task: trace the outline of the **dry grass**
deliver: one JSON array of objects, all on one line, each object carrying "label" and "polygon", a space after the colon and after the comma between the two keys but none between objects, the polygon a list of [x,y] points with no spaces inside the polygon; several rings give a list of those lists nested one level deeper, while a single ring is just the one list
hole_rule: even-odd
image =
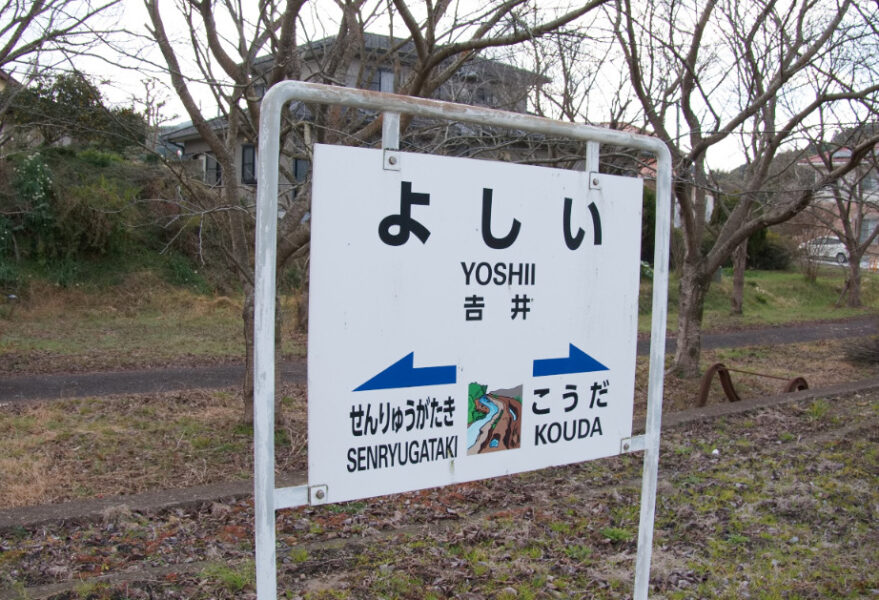
[{"label": "dry grass", "polygon": [[[148,274],[129,277],[125,284],[106,291],[90,291],[56,288],[44,283],[33,283],[29,294],[10,319],[0,319],[0,373],[10,374],[88,371],[207,364],[222,362],[240,362],[243,356],[242,301],[240,297],[209,297],[170,287]],[[302,356],[305,350],[304,335],[295,332],[288,318],[283,331],[284,351],[287,356]],[[297,298],[284,298],[282,310],[286,315],[295,315]]]},{"label": "dry grass", "polygon": [[[2,508],[63,501],[86,497],[135,493],[148,490],[176,488],[251,477],[252,471],[252,429],[241,425],[242,402],[239,395],[225,391],[193,391],[180,393],[72,400],[21,407],[6,406],[0,409],[0,501]],[[279,471],[303,468],[305,459],[305,430],[304,389],[291,386],[283,389],[282,420],[276,436]]]},{"label": "dry grass", "polygon": [[[242,399],[236,391],[220,390],[183,392],[61,401],[17,408],[7,405],[0,410],[0,506],[10,507],[61,501],[92,496],[135,493],[152,489],[176,488],[248,477],[252,474],[252,431],[241,425]],[[877,367],[855,366],[842,361],[844,341],[826,341],[807,344],[705,351],[703,365],[724,361],[727,366],[791,377],[802,374],[813,389],[877,375]],[[306,456],[306,403],[304,386],[283,387],[282,422],[278,428],[278,471],[303,469]],[[693,407],[700,381],[665,377],[665,413]],[[782,381],[733,374],[733,380],[742,398],[778,394],[782,386]],[[646,358],[639,361],[636,390],[636,414],[642,414],[646,401]],[[716,380],[708,403],[727,402]]]},{"label": "dry grass", "polygon": [[[780,394],[787,380],[799,376],[804,377],[812,389],[818,389],[835,384],[867,378],[879,374],[879,366],[851,363],[846,360],[845,347],[852,342],[845,340],[825,340],[801,344],[779,345],[710,350],[703,350],[700,364],[703,373],[712,364],[719,362],[730,368],[762,373],[785,378],[781,380],[738,373],[730,373],[733,383],[740,397],[744,399]],[[664,380],[664,392],[663,411],[671,412],[695,407],[702,379],[682,379],[667,375]],[[646,389],[648,361],[647,357],[639,357],[636,378],[636,413],[643,413],[646,406]],[[708,404],[724,403],[728,401],[723,393],[719,380],[715,376],[709,393]]]},{"label": "dry grass", "polygon": [[[713,420],[684,424],[664,433],[660,462],[650,597],[671,600],[744,598],[822,600],[875,598],[879,583],[875,506],[879,505],[879,393],[868,393],[801,401]],[[627,455],[511,476],[339,504],[283,510],[277,514],[278,583],[284,597],[311,600],[382,598],[390,600],[587,598],[605,600],[631,598],[638,528],[641,456]],[[0,598],[97,598],[229,600],[254,597],[253,506],[249,499],[231,503],[151,513],[122,510],[107,513],[102,523],[61,522],[43,527],[0,532]]]}]

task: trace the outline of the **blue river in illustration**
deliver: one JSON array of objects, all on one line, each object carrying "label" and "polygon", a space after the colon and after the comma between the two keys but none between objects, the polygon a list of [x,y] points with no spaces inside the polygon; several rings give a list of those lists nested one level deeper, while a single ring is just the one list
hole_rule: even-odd
[{"label": "blue river in illustration", "polygon": [[479,400],[490,412],[484,417],[468,426],[467,433],[467,448],[471,448],[476,442],[480,432],[480,430],[485,424],[490,422],[500,410],[497,404],[486,395],[483,395]]}]

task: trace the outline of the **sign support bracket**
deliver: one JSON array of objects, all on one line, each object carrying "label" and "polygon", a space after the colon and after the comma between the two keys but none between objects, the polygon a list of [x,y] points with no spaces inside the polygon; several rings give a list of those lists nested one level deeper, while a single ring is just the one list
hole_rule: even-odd
[{"label": "sign support bracket", "polygon": [[382,148],[384,152],[383,161],[383,166],[384,170],[400,170],[399,154],[400,124],[400,113],[391,111],[385,111],[382,116]]},{"label": "sign support bracket", "polygon": [[645,600],[648,596],[660,443],[668,284],[668,256],[671,222],[672,161],[668,147],[659,139],[632,133],[552,120],[530,115],[412,97],[296,81],[286,81],[273,86],[263,98],[259,129],[257,208],[256,218],[254,361],[254,496],[257,599],[274,600],[277,596],[275,510],[319,502],[320,485],[276,489],[274,476],[275,312],[278,200],[278,167],[282,110],[289,101],[329,104],[384,112],[382,129],[385,169],[399,168],[399,114],[464,122],[545,134],[587,142],[586,170],[591,187],[600,185],[598,153],[602,143],[627,147],[650,153],[657,158],[656,180],[657,198],[650,360],[648,379],[648,400],[645,435],[632,437],[629,453],[643,442],[644,458],[637,558],[635,570],[634,599]]}]

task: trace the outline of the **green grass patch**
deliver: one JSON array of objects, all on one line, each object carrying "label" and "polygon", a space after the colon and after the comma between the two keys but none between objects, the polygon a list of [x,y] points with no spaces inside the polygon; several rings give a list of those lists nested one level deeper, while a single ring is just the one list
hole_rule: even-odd
[{"label": "green grass patch", "polygon": [[592,547],[579,544],[575,544],[564,547],[564,554],[569,558],[579,563],[588,564],[593,554]]},{"label": "green grass patch", "polygon": [[[105,370],[151,366],[208,363],[223,360],[242,361],[244,353],[240,297],[208,296],[184,289],[168,287],[149,273],[128,276],[118,287],[105,290],[63,289],[43,284],[32,286],[28,299],[23,297],[12,318],[0,322],[0,371],[25,371]],[[304,356],[304,337],[292,335],[292,323],[288,323],[282,339],[285,355]]]},{"label": "green grass patch", "polygon": [[251,560],[235,565],[230,565],[223,563],[217,563],[209,565],[203,569],[201,573],[202,577],[219,582],[223,588],[233,593],[239,593],[246,589],[254,588],[255,582],[255,563]]},{"label": "green grass patch", "polygon": [[303,563],[307,561],[309,557],[308,549],[300,547],[292,549],[289,553],[289,557],[292,562],[297,563]]},{"label": "green grass patch", "polygon": [[613,542],[623,542],[632,540],[634,538],[634,534],[629,530],[625,528],[615,527],[605,527],[600,530],[600,534],[605,538]]},{"label": "green grass patch", "polygon": [[831,407],[829,402],[825,398],[820,398],[813,401],[809,406],[806,412],[809,418],[816,421],[824,418],[827,414]]},{"label": "green grass patch", "polygon": [[[845,282],[846,270],[830,266],[821,269],[816,282],[809,282],[799,271],[764,271],[750,270],[746,272],[745,280],[743,316],[730,315],[730,298],[732,291],[732,278],[730,270],[724,270],[721,282],[713,282],[706,298],[703,324],[705,329],[734,327],[779,325],[794,322],[843,318],[864,314],[864,309],[853,309],[835,306]],[[879,273],[862,272],[862,301],[865,309],[879,310]],[[649,301],[652,291],[652,284],[648,279],[641,283],[639,331],[650,331]],[[671,275],[669,285],[668,324],[672,331],[677,322],[677,307],[679,295],[679,282],[676,274]]]}]

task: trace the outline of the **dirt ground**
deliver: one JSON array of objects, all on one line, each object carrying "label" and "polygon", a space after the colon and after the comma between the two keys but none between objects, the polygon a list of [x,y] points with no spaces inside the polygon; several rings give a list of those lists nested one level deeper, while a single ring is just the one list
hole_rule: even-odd
[{"label": "dirt ground", "polygon": [[[247,479],[252,475],[252,429],[242,425],[243,400],[237,388],[75,398],[58,401],[0,405],[0,506],[7,508],[168,489]],[[732,380],[743,399],[775,395],[781,391],[785,379],[804,375],[813,390],[879,375],[877,367],[854,365],[843,360],[846,341],[832,340],[802,344],[709,350],[704,351],[704,363],[722,362],[731,367],[776,375],[782,380],[735,373]],[[306,393],[304,385],[286,384],[279,389],[282,397],[276,447],[278,473],[306,469]],[[699,379],[682,379],[666,376],[663,409],[667,413],[693,408],[701,383]],[[635,418],[643,416],[646,405],[648,360],[639,356],[635,395]],[[716,378],[710,387],[709,405],[728,402]]]},{"label": "dirt ground", "polygon": [[[821,398],[678,427],[662,437],[651,598],[869,598],[879,596],[879,391],[838,398]],[[625,598],[631,595],[638,522],[641,457],[631,455],[451,487],[336,505],[283,511],[278,514],[278,571],[282,598],[500,598]],[[98,524],[61,523],[32,530],[7,531],[0,535],[0,597],[41,599],[254,598],[251,502],[243,501],[152,515],[117,509]]]}]

